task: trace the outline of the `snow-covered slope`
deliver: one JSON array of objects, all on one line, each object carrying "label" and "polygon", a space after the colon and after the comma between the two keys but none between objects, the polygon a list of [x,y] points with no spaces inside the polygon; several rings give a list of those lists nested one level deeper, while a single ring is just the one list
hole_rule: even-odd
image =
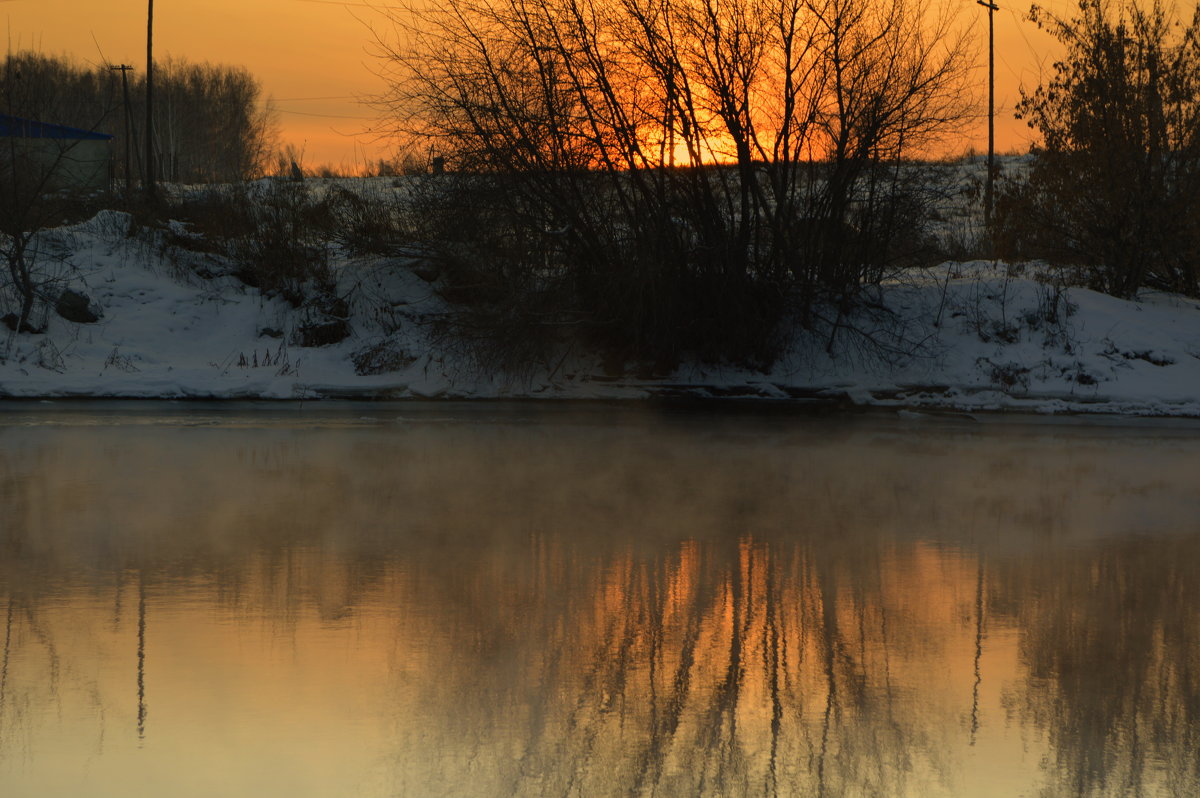
[{"label": "snow-covered slope", "polygon": [[989,262],[953,263],[882,285],[872,314],[840,323],[836,332],[797,332],[786,356],[768,374],[694,364],[647,380],[607,376],[598,357],[570,351],[518,378],[482,373],[466,356],[433,334],[429,320],[450,311],[411,262],[392,258],[345,259],[337,263],[339,294],[348,298],[350,335],[339,343],[318,347],[299,346],[297,331],[310,321],[307,311],[262,295],[218,268],[194,262],[203,256],[127,235],[129,218],[109,211],[86,223],[48,232],[61,256],[62,284],[87,295],[102,312],[99,322],[76,324],[49,312],[44,335],[16,334],[0,326],[0,397],[395,398],[449,397],[640,398],[659,396],[726,396],[839,400],[857,405],[968,410],[994,409],[1200,416],[1200,302],[1147,292],[1134,301],[1123,301],[1083,289],[1058,287],[1034,266],[1014,267]]}]

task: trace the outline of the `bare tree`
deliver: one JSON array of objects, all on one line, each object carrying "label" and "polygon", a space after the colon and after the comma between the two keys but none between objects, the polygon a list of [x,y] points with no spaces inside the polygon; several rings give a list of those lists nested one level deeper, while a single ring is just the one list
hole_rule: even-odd
[{"label": "bare tree", "polygon": [[244,68],[195,63],[169,58],[156,65],[156,131],[160,177],[168,181],[189,182],[234,182],[261,176],[267,169],[275,144],[276,116],[263,97],[261,84]]},{"label": "bare tree", "polygon": [[796,308],[809,324],[831,307],[841,314],[862,288],[903,259],[922,220],[918,188],[904,164],[963,120],[971,107],[965,84],[969,54],[950,17],[937,19],[909,0],[501,0],[450,0],[396,14],[397,38],[380,44],[393,91],[383,101],[401,134],[430,139],[452,168],[473,176],[446,182],[466,191],[440,190],[455,225],[443,249],[471,262],[462,279],[472,287],[485,283],[494,309],[517,308],[537,328],[568,325],[585,330],[616,354],[668,365],[687,351],[712,359],[770,362],[780,323]]}]

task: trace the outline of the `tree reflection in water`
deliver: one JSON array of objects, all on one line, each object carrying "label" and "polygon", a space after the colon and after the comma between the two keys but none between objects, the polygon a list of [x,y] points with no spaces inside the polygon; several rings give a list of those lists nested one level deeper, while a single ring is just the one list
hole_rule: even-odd
[{"label": "tree reflection in water", "polygon": [[1048,731],[1054,753],[1047,795],[1099,796],[1114,795],[1200,795],[1200,584],[1195,567],[1200,561],[1200,536],[1194,533],[1174,538],[1118,540],[1086,551],[1055,551],[1017,567],[1009,562],[1004,586],[1015,609],[1013,620],[1021,631],[1021,652],[1028,678],[1010,694],[1015,709],[1029,722]]},{"label": "tree reflection in water", "polygon": [[[279,757],[327,759],[303,782],[257,788],[258,794],[594,795],[800,795],[807,796],[1200,794],[1200,599],[1198,501],[1190,476],[1200,439],[1122,433],[840,425],[660,424],[511,423],[245,429],[69,429],[66,434],[5,430],[0,451],[0,597],[5,606],[0,682],[0,786],[31,783],[72,760],[160,766],[178,796],[202,774],[165,755],[167,739],[194,753],[228,730],[288,740]],[[221,750],[222,766],[258,779],[269,753]],[[375,774],[371,787],[349,788],[343,759]],[[119,781],[108,794],[137,794]]]},{"label": "tree reflection in water", "polygon": [[[946,785],[953,777],[941,755],[948,740],[968,733],[945,702],[970,698],[944,694],[944,684],[927,679],[926,661],[940,657],[952,638],[965,635],[958,623],[936,632],[905,609],[911,586],[891,571],[912,565],[901,551],[865,552],[852,542],[815,555],[807,545],[758,542],[747,536],[725,545],[685,542],[672,552],[650,559],[617,553],[599,569],[571,561],[571,552],[538,540],[525,573],[456,574],[452,591],[470,587],[468,626],[459,618],[452,635],[436,629],[401,629],[403,639],[444,639],[444,658],[432,669],[440,675],[418,716],[437,719],[450,701],[462,709],[438,735],[423,724],[418,737],[431,743],[403,769],[433,767],[413,776],[415,784],[451,786],[467,764],[490,763],[497,771],[472,775],[486,779],[497,794],[897,795],[912,775]],[[439,589],[422,580],[415,588],[427,597]]]}]

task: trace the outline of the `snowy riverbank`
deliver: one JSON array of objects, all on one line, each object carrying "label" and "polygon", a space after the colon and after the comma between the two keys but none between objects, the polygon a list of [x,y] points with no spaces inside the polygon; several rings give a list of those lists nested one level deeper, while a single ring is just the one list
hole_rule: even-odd
[{"label": "snowy riverbank", "polygon": [[[883,285],[876,298],[878,312],[832,334],[822,334],[796,333],[785,356],[768,373],[688,364],[669,374],[614,376],[596,356],[569,350],[517,378],[486,374],[450,341],[434,334],[431,320],[453,312],[437,295],[429,273],[415,263],[395,258],[344,258],[336,263],[339,294],[345,297],[349,337],[327,346],[302,346],[301,330],[312,325],[311,310],[297,309],[240,282],[217,257],[127,235],[129,217],[106,211],[88,222],[47,232],[43,250],[56,252],[62,284],[88,296],[101,317],[94,323],[75,323],[48,312],[44,334],[14,334],[0,327],[0,344],[9,355],[0,368],[0,396],[15,398],[78,397],[179,398],[507,398],[624,399],[677,396],[823,400],[861,406],[1200,417],[1200,302],[1146,291],[1135,301],[1124,301],[1079,288],[1062,289],[1038,274],[1036,266],[1013,267],[987,262],[951,263]],[[883,353],[876,344],[893,341],[897,352]],[[864,345],[863,331],[873,332],[874,344]]]}]

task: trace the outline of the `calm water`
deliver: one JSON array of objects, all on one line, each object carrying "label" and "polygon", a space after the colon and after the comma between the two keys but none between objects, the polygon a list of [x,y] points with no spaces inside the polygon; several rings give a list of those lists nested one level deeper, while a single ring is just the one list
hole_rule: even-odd
[{"label": "calm water", "polygon": [[246,408],[140,405],[0,406],[0,792],[7,798],[74,796],[846,796],[1200,796],[1200,430],[1190,425],[1114,427],[791,417],[457,406]]}]

